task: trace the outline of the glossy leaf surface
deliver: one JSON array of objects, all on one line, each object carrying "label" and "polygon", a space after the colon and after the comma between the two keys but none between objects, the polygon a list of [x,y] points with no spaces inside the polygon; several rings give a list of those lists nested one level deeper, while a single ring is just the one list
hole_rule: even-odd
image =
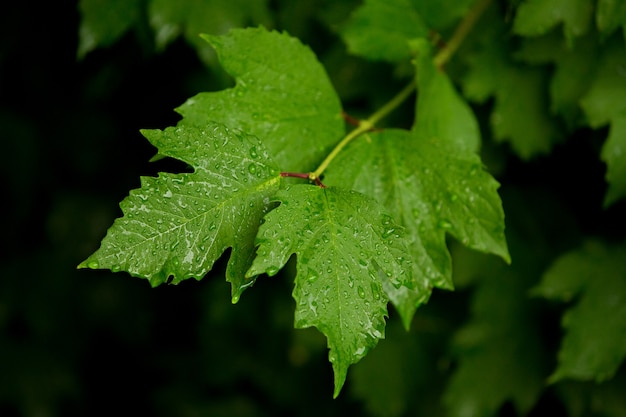
[{"label": "glossy leaf surface", "polygon": [[[413,265],[407,254],[404,232],[376,202],[361,194],[332,187],[324,188],[308,185],[295,185],[278,193],[279,207],[269,213],[259,231],[257,257],[247,275],[254,276],[264,272],[271,276],[284,266],[292,254],[297,254],[297,271],[293,296],[296,301],[295,326],[299,328],[316,327],[328,338],[329,359],[333,366],[335,377],[335,397],[339,393],[346,377],[348,367],[362,358],[384,335],[389,290],[404,288],[421,294],[424,300],[430,293],[424,280],[417,281],[413,274]],[[414,301],[393,296],[392,301],[399,304]]]},{"label": "glossy leaf surface", "polygon": [[179,174],[162,173],[157,177],[142,177],[142,187],[133,191],[120,205],[124,215],[115,221],[97,251],[81,263],[80,267],[128,272],[132,275],[148,279],[153,287],[169,280],[174,284],[188,278],[201,279],[228,247],[233,248],[227,270],[227,278],[233,285],[233,297],[237,299],[242,290],[252,283],[254,277],[243,278],[254,257],[254,239],[262,217],[270,207],[270,198],[278,189],[281,179],[279,172],[261,142],[255,137],[231,130],[219,124],[210,123],[203,130],[191,127],[168,128],[163,131],[149,130],[143,132],[152,144],[158,148],[160,155],[175,158],[189,164],[195,172]]}]

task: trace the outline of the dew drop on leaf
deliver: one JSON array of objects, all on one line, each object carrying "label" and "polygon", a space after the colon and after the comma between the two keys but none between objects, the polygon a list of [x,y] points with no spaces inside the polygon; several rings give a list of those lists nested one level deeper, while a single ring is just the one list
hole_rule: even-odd
[{"label": "dew drop on leaf", "polygon": [[255,174],[256,172],[256,166],[255,164],[251,164],[248,166],[248,170],[251,174]]},{"label": "dew drop on leaf", "polygon": [[446,220],[440,220],[437,225],[438,225],[439,228],[448,230],[452,228],[452,224],[448,221]]},{"label": "dew drop on leaf", "polygon": [[87,264],[87,266],[91,269],[98,269],[99,267],[99,263],[96,261],[92,261]]},{"label": "dew drop on leaf", "polygon": [[357,292],[360,298],[365,298],[365,293],[364,289],[360,286],[357,288]]},{"label": "dew drop on leaf", "polygon": [[377,285],[373,282],[371,284],[371,288],[373,296],[375,300],[379,300],[381,296],[380,293],[380,291]]}]

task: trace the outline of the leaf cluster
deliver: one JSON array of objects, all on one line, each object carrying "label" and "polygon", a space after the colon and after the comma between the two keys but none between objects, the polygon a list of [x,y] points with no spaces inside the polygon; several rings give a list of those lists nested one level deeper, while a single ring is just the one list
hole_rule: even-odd
[{"label": "leaf cluster", "polygon": [[[365,62],[384,62],[405,77],[407,87],[363,120],[352,120],[324,68],[311,49],[289,34],[260,27],[230,30],[227,34],[201,36],[213,47],[223,69],[236,81],[234,87],[197,94],[175,110],[183,117],[176,127],[142,132],[161,156],[184,161],[193,172],[149,177],[120,204],[123,214],[109,230],[100,248],[79,266],[129,272],[156,285],[203,278],[227,249],[231,249],[226,274],[234,304],[260,275],[276,276],[295,254],[294,300],[296,328],[316,327],[326,336],[337,396],[345,383],[348,367],[360,361],[384,336],[389,307],[398,314],[406,330],[411,328],[418,308],[428,301],[434,289],[474,288],[468,322],[454,333],[449,355],[459,364],[441,396],[450,415],[494,415],[508,400],[522,414],[530,411],[542,393],[551,370],[537,322],[540,314],[536,298],[570,302],[562,320],[564,335],[549,383],[566,379],[606,381],[614,376],[626,355],[624,293],[623,249],[619,244],[587,243],[563,255],[551,248],[542,252],[520,248],[546,245],[541,239],[524,239],[524,226],[513,227],[507,242],[499,183],[485,165],[490,149],[505,150],[526,164],[549,153],[580,129],[607,129],[608,137],[598,154],[607,165],[605,207],[616,205],[626,194],[623,148],[626,132],[625,31],[626,9],[617,1],[528,1],[504,9],[488,1],[453,1],[367,0],[350,14],[337,31],[349,52]],[[172,39],[171,21],[200,33],[195,5],[154,0],[150,5],[151,20],[163,47]],[[79,54],[108,43],[89,20],[91,1],[83,1],[83,26]],[[410,97],[414,105],[405,129],[381,127],[380,121]],[[371,370],[366,359],[355,375],[355,394],[383,415],[375,393],[360,382]],[[262,2],[233,19],[235,27],[250,18],[263,24],[267,6]],[[403,396],[390,415],[401,415],[410,404]],[[430,347],[413,340],[412,347],[428,354]],[[219,10],[244,10],[235,1]],[[565,384],[559,395],[569,399],[572,392]],[[477,117],[477,107],[487,113],[483,121]],[[388,372],[400,372],[401,365],[392,364]],[[503,262],[476,253],[497,255]],[[427,382],[411,380],[424,390]]]}]

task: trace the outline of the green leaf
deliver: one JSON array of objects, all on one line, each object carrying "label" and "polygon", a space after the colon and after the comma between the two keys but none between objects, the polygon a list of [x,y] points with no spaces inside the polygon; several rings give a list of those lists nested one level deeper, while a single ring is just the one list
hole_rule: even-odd
[{"label": "green leaf", "polygon": [[111,45],[122,37],[129,29],[137,24],[140,18],[142,11],[142,0],[80,0],[79,5],[81,16],[79,34],[78,57],[82,58],[89,52],[99,47],[105,47]]},{"label": "green leaf", "polygon": [[538,399],[545,385],[545,375],[543,351],[544,342],[535,324],[537,319],[525,297],[528,279],[522,272],[500,267],[490,270],[484,270],[474,294],[471,305],[472,315],[470,321],[454,335],[453,348],[458,361],[457,367],[450,379],[443,397],[444,402],[451,417],[472,416],[495,416],[504,403],[511,401],[515,407],[518,415],[526,415]]},{"label": "green leaf", "polygon": [[466,14],[472,5],[478,2],[475,0],[441,0],[433,1],[411,0],[413,6],[426,22],[429,27],[438,31],[447,29]]},{"label": "green leaf", "polygon": [[222,91],[201,93],[190,99],[176,110],[185,117],[180,124],[187,125],[203,126],[209,121],[215,121],[254,135],[262,140],[273,159],[283,171],[312,172],[323,158],[344,134],[345,128],[341,113],[341,104],[325,71],[310,49],[288,35],[257,28],[231,31],[226,35],[219,37],[208,36],[204,37],[217,51],[221,64],[236,79],[236,87]]},{"label": "green leaf", "polygon": [[419,40],[412,43],[413,48],[417,53],[415,64],[417,71],[416,82],[418,91],[416,107],[416,118],[413,128],[417,135],[428,139],[435,138],[447,142],[460,152],[477,152],[480,147],[480,135],[478,123],[468,103],[460,97],[447,75],[436,67],[431,56],[433,47],[425,40]]},{"label": "green leaf", "polygon": [[599,30],[606,36],[610,35],[610,34],[621,26],[626,26],[626,3],[622,0],[598,0],[596,12],[596,23]]},{"label": "green leaf", "polygon": [[199,33],[208,33],[216,35],[226,33],[230,28],[246,26],[251,23],[260,24],[269,24],[271,20],[266,0],[179,0],[175,1],[167,0],[151,0],[148,8],[150,23],[154,30],[157,48],[163,49],[180,35],[184,34],[185,38],[200,52],[201,56],[206,57],[206,52],[202,52],[209,47],[199,37]]},{"label": "green leaf", "polygon": [[622,38],[615,36],[608,41],[597,64],[597,72],[590,88],[586,95],[581,100],[581,105],[587,117],[591,127],[596,128],[604,125],[610,122],[610,120],[619,115],[626,109],[626,78],[624,75],[624,68],[626,68],[626,49]]},{"label": "green leaf", "polygon": [[553,145],[559,141],[562,135],[561,128],[549,114],[547,90],[548,74],[544,68],[521,65],[510,60],[509,55],[510,46],[505,41],[505,28],[497,24],[492,27],[482,28],[480,46],[465,56],[469,69],[461,81],[464,94],[468,99],[481,103],[493,96],[495,99],[490,119],[493,136],[498,141],[509,141],[513,149],[522,159],[529,159],[538,155],[549,153]]},{"label": "green leaf", "polygon": [[446,244],[446,233],[451,234],[466,246],[485,252],[500,255],[506,262],[510,260],[504,235],[504,216],[500,199],[497,193],[498,183],[483,168],[477,155],[470,152],[462,153],[451,147],[446,141],[431,137],[423,137],[404,130],[391,129],[369,134],[351,143],[328,168],[325,180],[326,184],[341,184],[373,197],[387,208],[391,214],[409,233],[411,254],[419,269],[422,278],[441,288],[452,289],[450,256]]},{"label": "green leaf", "polygon": [[587,36],[578,39],[573,47],[568,45],[561,35],[551,34],[545,37],[535,38],[528,38],[524,40],[521,50],[516,53],[516,57],[528,63],[535,64],[554,64],[555,68],[552,74],[549,87],[551,102],[550,109],[552,113],[562,116],[571,130],[585,123],[580,104],[580,100],[587,92],[595,75],[597,58],[601,50],[594,37]]},{"label": "green leaf", "polygon": [[604,201],[604,206],[607,207],[622,198],[626,197],[626,112],[623,112],[612,120],[611,126],[607,140],[602,149],[601,158],[607,165],[606,181],[610,184]]},{"label": "green leaf", "polygon": [[566,331],[559,353],[557,368],[549,379],[554,382],[567,378],[586,380],[604,381],[612,377],[626,356],[626,266],[624,262],[626,251],[625,247],[611,247],[594,242],[590,242],[582,248],[564,255],[556,260],[543,277],[541,283],[534,289],[534,293],[550,299],[566,302],[575,301],[562,317],[562,324]]},{"label": "green leaf", "polygon": [[537,36],[545,34],[550,30],[559,24],[563,22],[563,31],[568,41],[572,41],[576,37],[586,34],[591,26],[594,4],[593,0],[526,0],[519,7],[516,14],[513,27],[514,32],[520,35],[527,36]]},{"label": "green leaf", "polygon": [[152,286],[166,282],[170,276],[174,284],[191,277],[201,279],[226,249],[232,247],[232,252],[226,272],[227,279],[232,283],[233,302],[237,300],[243,289],[252,284],[253,279],[244,277],[254,255],[254,241],[261,219],[270,207],[269,199],[278,189],[281,179],[279,171],[258,139],[215,123],[207,123],[203,129],[184,127],[142,131],[147,139],[158,148],[160,154],[186,162],[193,167],[194,173],[173,174],[162,173],[157,177],[141,177],[142,187],[132,191],[120,204],[124,216],[116,220],[97,251],[79,265],[80,268],[107,269],[114,271],[126,271],[134,276],[147,278]]},{"label": "green leaf", "polygon": [[424,299],[428,297],[427,283],[414,278],[402,231],[375,201],[359,193],[333,188],[325,188],[309,185],[296,185],[278,192],[279,207],[267,214],[259,231],[257,257],[246,275],[253,276],[265,272],[271,276],[284,266],[292,254],[297,254],[297,273],[293,295],[296,301],[295,328],[317,327],[328,338],[329,358],[334,370],[335,398],[339,393],[346,378],[348,367],[362,358],[384,335],[388,287],[421,291]]},{"label": "green leaf", "polygon": [[341,29],[341,35],[346,43],[350,52],[373,60],[384,60],[394,62],[407,60],[412,56],[408,41],[414,39],[428,36],[428,28],[420,16],[412,6],[409,0],[366,0],[364,4],[355,11],[346,25]]}]

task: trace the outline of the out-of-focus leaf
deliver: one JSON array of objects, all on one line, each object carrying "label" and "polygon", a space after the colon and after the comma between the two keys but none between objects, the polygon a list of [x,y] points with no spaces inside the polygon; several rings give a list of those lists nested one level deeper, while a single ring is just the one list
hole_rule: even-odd
[{"label": "out-of-focus leaf", "polygon": [[626,26],[626,2],[619,0],[598,0],[597,4],[595,17],[597,26],[604,36],[607,36],[617,29],[621,26]]},{"label": "out-of-focus leaf", "polygon": [[547,154],[562,137],[561,128],[550,115],[548,94],[546,93],[548,82],[548,73],[546,69],[524,65],[512,61],[509,55],[511,46],[506,42],[506,28],[500,24],[481,28],[479,46],[465,56],[469,69],[461,81],[464,94],[468,99],[481,103],[492,97],[495,98],[490,118],[490,122],[494,138],[498,141],[510,142],[513,151],[523,159],[529,159],[542,154]]},{"label": "out-of-focus leaf", "polygon": [[77,53],[79,58],[83,57],[89,52],[99,47],[104,47],[109,46],[118,40],[131,28],[138,23],[142,12],[142,0],[80,0],[79,7],[81,14],[81,19],[79,31],[79,44]]},{"label": "out-of-focus leaf", "polygon": [[626,48],[623,41],[620,37],[614,36],[605,46],[597,64],[597,70],[590,88],[586,95],[581,100],[581,105],[588,119],[589,125],[594,128],[602,126],[608,123],[615,117],[621,114],[626,108],[626,75],[625,71],[626,65]]},{"label": "out-of-focus leaf", "polygon": [[477,282],[477,286],[472,302],[472,317],[469,323],[456,333],[453,348],[459,362],[458,367],[451,377],[443,399],[452,417],[495,416],[502,405],[508,401],[512,402],[520,415],[527,413],[536,402],[544,386],[545,375],[542,340],[535,323],[531,307],[525,297],[528,280],[520,272],[497,268],[486,272]]},{"label": "out-of-focus leaf", "polygon": [[574,303],[563,315],[562,324],[566,331],[559,354],[559,364],[550,379],[554,382],[567,378],[582,380],[604,381],[612,377],[626,356],[626,265],[624,261],[626,254],[624,247],[611,247],[594,242],[590,242],[582,248],[564,255],[558,259],[545,274],[541,282],[534,290],[535,294],[554,300]]},{"label": "out-of-focus leaf", "polygon": [[157,48],[162,49],[179,36],[183,34],[187,41],[192,44],[205,60],[210,56],[207,51],[208,46],[200,37],[201,32],[213,35],[220,35],[226,33],[229,29],[254,24],[271,25],[271,18],[266,0],[150,0],[148,10],[150,23],[155,32],[155,39]]},{"label": "out-of-focus leaf", "polygon": [[604,202],[604,206],[609,206],[618,200],[626,197],[626,112],[623,112],[612,120],[610,131],[607,140],[602,149],[601,157],[607,165],[606,179],[609,185]]},{"label": "out-of-focus leaf", "polygon": [[411,56],[411,51],[409,47],[409,40],[428,36],[428,28],[417,11],[412,6],[410,0],[368,0],[354,12],[346,26],[342,29],[341,34],[351,53],[375,60],[384,60],[393,62],[408,60]]},{"label": "out-of-focus leaf", "polygon": [[570,41],[587,33],[591,25],[594,5],[592,0],[526,0],[519,5],[513,27],[515,33],[525,36],[537,36],[545,34],[557,25],[562,23],[565,36]]}]

